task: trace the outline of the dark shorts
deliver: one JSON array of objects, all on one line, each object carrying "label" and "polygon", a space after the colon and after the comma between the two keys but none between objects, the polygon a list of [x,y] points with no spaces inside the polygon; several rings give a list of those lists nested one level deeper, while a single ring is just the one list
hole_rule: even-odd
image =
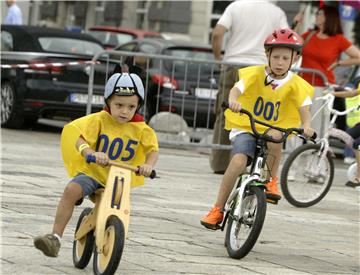
[{"label": "dark shorts", "polygon": [[359,150],[360,150],[360,123],[358,123],[353,127],[348,129],[347,132],[350,136],[352,136],[354,140],[353,147],[354,149]]},{"label": "dark shorts", "polygon": [[244,132],[235,136],[235,138],[233,142],[233,148],[232,150],[233,154],[243,154],[247,156],[248,156],[247,166],[248,165],[250,165],[255,153],[256,147],[256,140],[254,136],[248,133]]},{"label": "dark shorts", "polygon": [[89,196],[90,195],[94,193],[98,188],[102,188],[102,185],[92,178],[86,175],[83,174],[79,174],[73,178],[70,182],[74,182],[80,185],[83,191],[83,197]]}]

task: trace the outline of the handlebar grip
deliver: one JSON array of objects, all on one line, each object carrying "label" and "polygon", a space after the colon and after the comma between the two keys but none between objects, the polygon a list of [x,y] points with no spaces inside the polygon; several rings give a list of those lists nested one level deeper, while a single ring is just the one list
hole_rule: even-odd
[{"label": "handlebar grip", "polygon": [[154,170],[153,169],[149,177],[152,179],[154,179],[156,176],[156,171]]},{"label": "handlebar grip", "polygon": [[227,101],[223,101],[221,106],[224,110],[225,109],[229,108],[229,105]]},{"label": "handlebar grip", "polygon": [[89,163],[93,163],[91,162],[96,163],[96,157],[93,155],[87,155],[86,158],[86,162]]}]

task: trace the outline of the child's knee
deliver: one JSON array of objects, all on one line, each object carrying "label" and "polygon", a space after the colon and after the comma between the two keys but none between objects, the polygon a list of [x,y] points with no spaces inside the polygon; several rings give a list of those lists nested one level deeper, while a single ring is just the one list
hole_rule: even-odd
[{"label": "child's knee", "polygon": [[70,182],[65,188],[63,194],[63,196],[67,198],[68,199],[72,200],[75,202],[79,200],[83,197],[83,192],[82,188],[78,183]]},{"label": "child's knee", "polygon": [[232,157],[231,161],[232,165],[236,166],[236,168],[241,169],[245,169],[247,162],[248,157],[244,154],[236,154]]},{"label": "child's knee", "polygon": [[272,130],[268,131],[267,135],[272,137],[273,139],[278,140],[279,140],[283,137],[283,133],[277,130],[273,129],[270,129]]}]

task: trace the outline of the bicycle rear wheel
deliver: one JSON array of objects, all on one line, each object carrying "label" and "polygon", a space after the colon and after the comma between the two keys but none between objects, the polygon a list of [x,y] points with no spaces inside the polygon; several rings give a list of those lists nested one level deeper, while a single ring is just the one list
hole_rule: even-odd
[{"label": "bicycle rear wheel", "polygon": [[321,144],[306,144],[299,147],[291,153],[284,163],[281,174],[281,180],[280,180],[282,192],[286,200],[291,204],[297,207],[309,207],[321,201],[328,192],[332,184],[334,175],[334,163],[329,151],[326,155],[326,157],[321,158]]},{"label": "bicycle rear wheel", "polygon": [[242,203],[241,218],[237,221],[233,215],[233,209],[228,218],[225,240],[225,244],[227,249],[228,255],[232,258],[239,259],[245,257],[251,250],[255,244],[261,232],[265,217],[266,211],[266,199],[264,191],[260,188],[255,186],[250,186],[243,199]]}]

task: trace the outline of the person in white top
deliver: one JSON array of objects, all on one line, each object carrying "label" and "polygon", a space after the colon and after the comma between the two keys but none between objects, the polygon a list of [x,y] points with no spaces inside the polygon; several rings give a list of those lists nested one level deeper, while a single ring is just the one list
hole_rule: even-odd
[{"label": "person in white top", "polygon": [[19,7],[16,5],[15,0],[7,0],[6,3],[8,7],[8,10],[7,15],[5,19],[4,24],[17,25],[22,25],[22,13]]},{"label": "person in white top", "polygon": [[[216,100],[215,107],[215,112],[216,118],[214,126],[213,138],[212,143],[226,145],[230,144],[228,131],[224,129],[224,116],[221,107],[223,100],[228,98],[229,92],[238,79],[237,71],[241,67],[240,64],[248,65],[253,64],[266,64],[267,61],[263,44],[264,40],[272,30],[280,28],[288,28],[288,23],[284,11],[270,1],[266,0],[239,0],[230,4],[226,9],[213,30],[212,35],[212,48],[216,60],[234,64],[233,66],[225,65],[221,66],[220,80],[218,85],[219,89]],[[215,149],[211,151],[210,160],[210,165],[212,170],[216,173],[223,173],[226,169],[230,160],[231,154],[230,150]],[[221,53],[222,44],[226,32],[230,33],[229,34],[223,59]]]}]

